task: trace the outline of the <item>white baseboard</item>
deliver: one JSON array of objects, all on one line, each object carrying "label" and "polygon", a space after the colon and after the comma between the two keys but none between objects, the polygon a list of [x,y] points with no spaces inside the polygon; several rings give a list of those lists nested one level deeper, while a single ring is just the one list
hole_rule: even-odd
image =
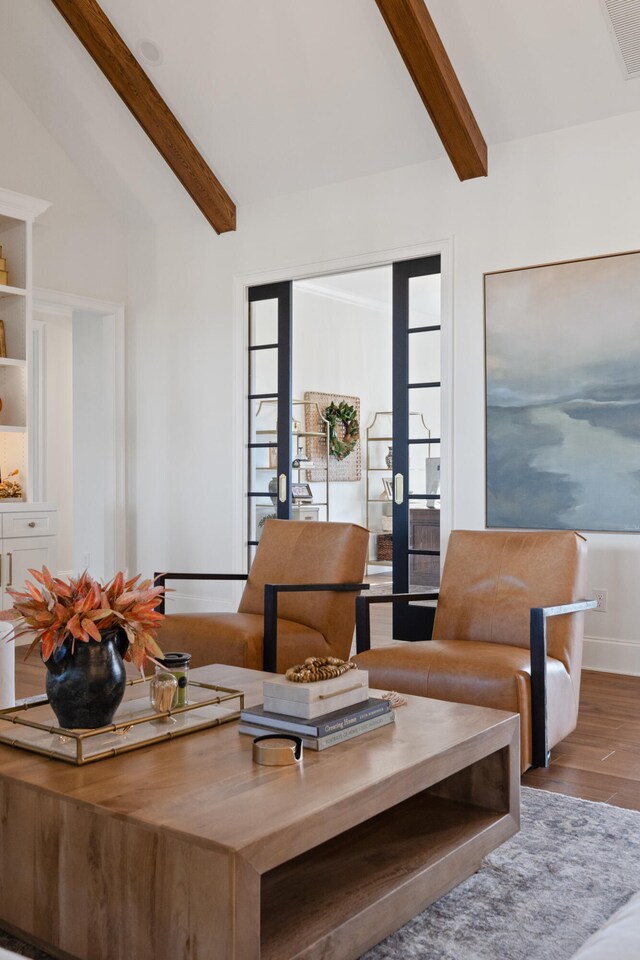
[{"label": "white baseboard", "polygon": [[607,638],[584,637],[583,668],[596,671],[630,675],[635,676],[640,676],[640,642],[627,640]]}]

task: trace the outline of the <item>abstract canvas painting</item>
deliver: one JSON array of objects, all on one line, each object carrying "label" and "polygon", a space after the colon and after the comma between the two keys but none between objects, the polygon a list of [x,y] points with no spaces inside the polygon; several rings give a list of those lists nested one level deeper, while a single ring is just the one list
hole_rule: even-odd
[{"label": "abstract canvas painting", "polygon": [[640,251],[495,273],[485,274],[486,384],[486,511],[488,527],[640,531]]}]

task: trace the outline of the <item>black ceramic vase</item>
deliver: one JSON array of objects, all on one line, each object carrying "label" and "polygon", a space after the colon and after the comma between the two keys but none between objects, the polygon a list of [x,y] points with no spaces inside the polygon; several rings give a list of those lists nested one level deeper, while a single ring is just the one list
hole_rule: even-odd
[{"label": "black ceramic vase", "polygon": [[126,676],[122,658],[126,652],[128,645],[126,634],[118,628],[104,632],[101,643],[91,639],[87,643],[76,639],[73,654],[70,650],[70,643],[55,651],[56,660],[53,653],[47,661],[46,694],[60,726],[64,728],[98,728],[110,724],[122,699],[126,683]]}]

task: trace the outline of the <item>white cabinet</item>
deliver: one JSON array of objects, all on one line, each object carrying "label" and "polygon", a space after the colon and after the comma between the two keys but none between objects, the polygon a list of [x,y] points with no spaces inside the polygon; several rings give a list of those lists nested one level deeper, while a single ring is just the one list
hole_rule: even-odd
[{"label": "white cabinet", "polygon": [[48,505],[38,511],[38,504],[28,504],[29,510],[12,510],[8,512],[0,512],[0,593],[2,609],[8,609],[13,602],[6,590],[7,586],[21,590],[29,576],[29,568],[41,569],[44,564],[52,573],[56,573],[56,511]]}]

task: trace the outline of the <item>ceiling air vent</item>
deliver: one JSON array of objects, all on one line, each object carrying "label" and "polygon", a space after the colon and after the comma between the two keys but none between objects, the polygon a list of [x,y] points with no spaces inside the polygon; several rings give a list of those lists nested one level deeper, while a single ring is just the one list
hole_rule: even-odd
[{"label": "ceiling air vent", "polygon": [[608,27],[612,36],[616,53],[619,59],[626,79],[640,77],[640,0],[601,0]]}]

